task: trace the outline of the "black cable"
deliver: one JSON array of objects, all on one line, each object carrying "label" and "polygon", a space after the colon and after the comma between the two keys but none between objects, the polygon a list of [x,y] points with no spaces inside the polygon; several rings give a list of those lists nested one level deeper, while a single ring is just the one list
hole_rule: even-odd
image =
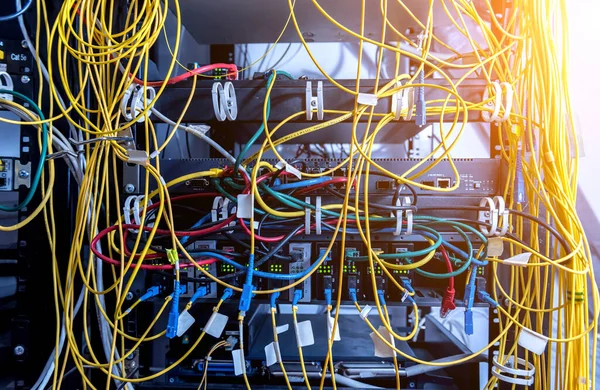
[{"label": "black cable", "polygon": [[186,131],[185,133],[186,149],[187,147],[188,156],[191,160],[192,156],[190,145],[189,132]]},{"label": "black cable", "polygon": [[[404,210],[411,210],[415,212],[418,210],[416,206],[412,205],[408,206],[399,206],[383,204],[372,202],[370,201],[368,205],[370,209],[372,208],[395,211]],[[330,193],[338,198],[345,199],[345,195],[327,186],[325,189]],[[348,203],[355,203],[355,198],[349,196]],[[358,202],[361,206],[365,206],[365,202],[359,199]]]},{"label": "black cable", "polygon": [[400,196],[400,192],[402,191],[403,187],[406,187],[411,193],[413,197],[412,204],[413,206],[417,206],[418,200],[418,196],[414,188],[411,186],[407,184],[403,184],[397,183],[396,188],[392,202],[393,206],[394,204],[395,206],[397,201]]},{"label": "black cable", "polygon": [[[274,248],[270,250],[267,254],[261,257],[261,259],[255,262],[255,267],[257,268],[261,266],[273,257],[305,226],[302,224],[286,235],[282,240],[277,243]],[[237,272],[219,277],[220,280],[231,279],[245,274],[247,271],[237,271]]]},{"label": "black cable", "polygon": [[[525,213],[517,210],[509,209],[505,209],[510,213],[517,215],[534,222],[539,225],[543,226],[547,230],[558,240],[567,253],[569,253],[572,251],[570,245],[566,241],[560,234],[556,229],[549,225],[544,221],[530,214]],[[418,209],[421,211],[442,210],[476,211],[489,211],[489,208],[474,206],[432,206]]]}]

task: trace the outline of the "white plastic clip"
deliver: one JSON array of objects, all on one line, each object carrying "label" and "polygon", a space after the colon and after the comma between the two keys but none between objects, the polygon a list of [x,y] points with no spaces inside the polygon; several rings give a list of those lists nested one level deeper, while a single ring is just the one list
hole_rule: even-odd
[{"label": "white plastic clip", "polygon": [[320,196],[316,196],[316,208],[315,212],[316,228],[316,233],[317,235],[321,235],[322,231],[322,201]]},{"label": "white plastic clip", "polygon": [[233,83],[229,82],[225,83],[223,88],[219,91],[220,95],[220,105],[223,109],[225,113],[226,118],[231,121],[236,120],[238,112],[237,102],[235,90]]},{"label": "white plastic clip", "polygon": [[[137,116],[143,112],[146,107],[151,107],[156,96],[155,88],[151,87],[145,87],[132,84],[125,92],[122,100],[121,101],[120,109],[123,116],[127,121],[132,121]],[[138,123],[143,123],[150,114],[148,112],[146,115],[140,116],[137,120]]]},{"label": "white plastic clip", "polygon": [[[411,209],[407,209],[405,213],[406,215],[406,230],[405,234],[407,235],[411,235],[413,231],[413,210]],[[401,202],[402,207],[407,207],[412,205],[411,199],[408,197],[404,197]]]},{"label": "white plastic clip", "polygon": [[[494,102],[488,102],[486,106],[493,107],[493,112],[490,116],[490,112],[486,110],[482,110],[482,119],[488,123],[493,122],[497,122],[499,119],[498,115],[500,110],[502,95],[502,90],[499,82],[496,81],[492,83],[492,85],[495,94],[494,97]],[[489,88],[485,88],[483,95],[483,99],[484,101],[489,99]]]},{"label": "white plastic clip", "polygon": [[[0,73],[0,89],[3,89],[12,91],[14,90],[14,86],[13,81],[11,77],[7,72],[3,71],[1,72]],[[7,93],[3,93],[1,94],[0,95],[0,99],[1,99],[9,101],[13,101],[14,99],[13,95]]]},{"label": "white plastic clip", "polygon": [[491,228],[489,230],[487,226],[479,226],[480,230],[485,236],[489,237],[494,235],[497,230],[498,216],[498,211],[496,208],[495,202],[490,197],[486,197],[481,199],[479,206],[482,207],[488,206],[490,210],[482,210],[478,212],[478,221],[491,224]]},{"label": "white plastic clip", "polygon": [[219,218],[218,215],[218,210],[223,208],[223,197],[219,196],[215,197],[211,211],[211,222],[217,222]]},{"label": "white plastic clip", "polygon": [[502,223],[501,227],[494,232],[494,236],[503,236],[507,233],[509,226],[509,212],[505,207],[505,203],[504,199],[500,196],[495,196],[493,199],[496,208],[498,212],[498,220],[496,224],[497,226],[501,223]]},{"label": "white plastic clip", "polygon": [[[305,226],[304,230],[306,235],[310,235],[311,233],[311,210],[309,207],[305,207]],[[309,205],[311,204],[310,200],[310,196],[305,198],[305,202],[308,206]]]},{"label": "white plastic clip", "polygon": [[215,82],[212,87],[212,98],[213,108],[217,121],[225,121],[227,118],[225,111],[225,106],[221,104],[221,94],[224,93],[223,86],[220,82]]},{"label": "white plastic clip", "polygon": [[[535,367],[532,363],[521,358],[517,358],[517,364],[514,363],[514,357],[510,356],[506,359],[506,363],[503,365],[498,360],[498,355],[493,356],[493,366],[491,372],[493,376],[504,382],[524,386],[529,386],[534,383]],[[520,370],[519,365],[526,368]],[[503,373],[509,374],[507,376]]]},{"label": "white plastic clip", "polygon": [[[494,81],[492,84],[494,91],[494,102],[487,102],[488,107],[493,107],[492,115],[488,110],[482,110],[482,119],[486,122],[490,123],[491,122],[501,123],[509,120],[513,105],[514,91],[512,84],[505,82]],[[484,101],[489,99],[489,89],[486,88],[483,95],[483,99]],[[502,117],[499,116],[500,110],[503,105],[504,111]]]},{"label": "white plastic clip", "polygon": [[[395,117],[395,120],[400,120],[401,118],[406,121],[410,121],[412,119],[414,103],[414,87],[405,87],[398,92],[393,94],[392,99],[392,103],[391,110]],[[399,81],[397,87],[403,86]]]},{"label": "white plastic clip", "polygon": [[[393,234],[395,236],[399,236],[402,232],[403,214],[403,210],[400,209],[395,211],[395,214],[391,213],[390,217],[392,218],[396,217],[396,225],[395,230]],[[395,206],[400,207],[401,207],[402,203],[399,197],[396,201]]]},{"label": "white plastic clip", "polygon": [[317,112],[317,119],[323,121],[324,117],[323,81],[318,81],[317,86],[317,96],[313,96],[312,85],[312,81],[307,81],[306,86],[306,117],[310,122],[313,118],[313,113],[316,108]]}]

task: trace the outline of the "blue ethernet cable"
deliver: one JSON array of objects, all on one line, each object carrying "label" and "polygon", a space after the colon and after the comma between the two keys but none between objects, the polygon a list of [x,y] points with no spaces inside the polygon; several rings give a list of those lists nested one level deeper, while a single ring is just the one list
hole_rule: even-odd
[{"label": "blue ethernet cable", "polygon": [[292,189],[312,186],[318,184],[331,180],[331,177],[320,177],[311,179],[303,180],[291,183],[283,184],[276,186],[271,187],[272,190],[277,191],[287,190]]}]

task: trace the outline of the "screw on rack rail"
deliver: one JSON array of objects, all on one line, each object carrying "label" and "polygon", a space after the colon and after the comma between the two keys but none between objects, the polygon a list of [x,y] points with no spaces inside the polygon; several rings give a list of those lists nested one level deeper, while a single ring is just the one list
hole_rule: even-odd
[{"label": "screw on rack rail", "polygon": [[25,348],[21,345],[16,345],[13,351],[15,356],[22,356],[25,352]]},{"label": "screw on rack rail", "polygon": [[20,170],[18,174],[19,177],[23,179],[29,178],[30,174],[28,171],[24,170]]}]

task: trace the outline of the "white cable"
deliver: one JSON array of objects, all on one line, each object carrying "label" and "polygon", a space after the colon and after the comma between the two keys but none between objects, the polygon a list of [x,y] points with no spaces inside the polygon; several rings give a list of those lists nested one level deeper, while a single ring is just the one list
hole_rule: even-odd
[{"label": "white cable", "polygon": [[[202,132],[194,128],[189,126],[185,126],[180,124],[179,127],[191,134],[201,139],[206,142],[232,163],[236,163],[236,159],[220,145]],[[159,119],[168,124],[174,127],[177,123],[173,121],[165,116],[155,108],[150,109]],[[245,169],[240,166],[240,171],[249,179],[249,176]]]}]

